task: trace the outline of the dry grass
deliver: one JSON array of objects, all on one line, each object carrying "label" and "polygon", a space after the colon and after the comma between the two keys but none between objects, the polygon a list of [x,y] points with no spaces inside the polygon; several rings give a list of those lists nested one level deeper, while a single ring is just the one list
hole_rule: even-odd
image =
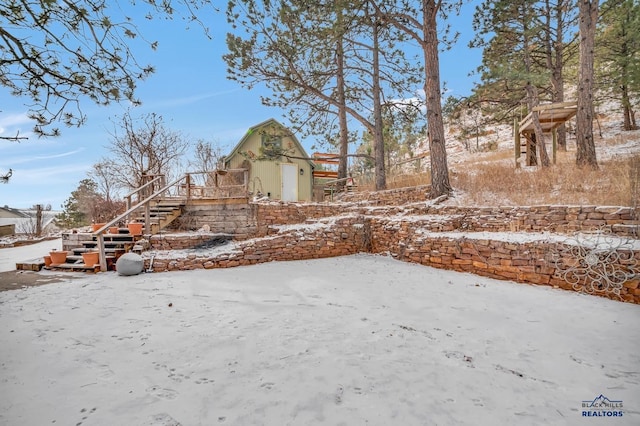
[{"label": "dry grass", "polygon": [[[450,166],[450,175],[451,183],[456,192],[456,202],[462,205],[534,205],[545,204],[576,205],[599,205],[640,206],[640,155],[600,161],[598,171],[575,166],[575,152],[558,152],[557,164],[548,168],[535,167],[515,168],[511,159],[512,152],[498,151],[474,157]],[[387,185],[388,189],[430,184],[429,172],[416,174],[387,175]],[[359,190],[374,191],[374,182],[358,180]]]},{"label": "dry grass", "polygon": [[452,185],[465,196],[465,204],[488,205],[531,205],[535,204],[610,205],[637,206],[639,196],[637,183],[632,183],[637,177],[640,164],[640,155],[626,160],[615,159],[601,163],[598,170],[578,168],[575,164],[563,161],[549,168],[531,168],[517,169],[510,165],[499,163],[476,164],[472,169],[452,173]]}]

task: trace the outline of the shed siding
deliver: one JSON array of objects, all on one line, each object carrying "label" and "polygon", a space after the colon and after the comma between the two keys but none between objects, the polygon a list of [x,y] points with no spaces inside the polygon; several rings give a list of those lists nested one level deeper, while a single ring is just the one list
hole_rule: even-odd
[{"label": "shed siding", "polygon": [[[302,169],[304,174],[298,176],[298,199],[301,201],[310,201],[312,198],[312,170],[311,166],[307,160],[297,159],[288,159],[283,157],[273,161],[267,160],[251,160],[251,169],[249,175],[249,191],[255,195],[258,191],[265,195],[270,194],[270,198],[278,200],[281,199],[281,169],[280,164],[284,162],[289,163],[296,164],[298,172]],[[246,157],[242,155],[238,152],[252,153],[256,156],[260,156],[260,150],[262,142],[262,137],[260,132],[254,131],[246,140],[240,150],[227,160],[228,168],[240,168]],[[289,136],[282,139],[283,147],[287,149],[293,149],[293,156],[305,157],[306,153],[302,152]]]}]

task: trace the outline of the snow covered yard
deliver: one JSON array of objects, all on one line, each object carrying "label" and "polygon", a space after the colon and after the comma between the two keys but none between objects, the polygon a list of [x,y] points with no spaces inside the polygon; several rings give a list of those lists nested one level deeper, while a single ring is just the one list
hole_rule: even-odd
[{"label": "snow covered yard", "polygon": [[[0,293],[0,425],[315,425],[527,425],[640,424],[639,306],[543,287],[529,286],[404,263],[383,256],[357,255],[308,261],[276,262],[237,268],[149,274],[123,278],[113,273],[81,276],[67,282]],[[582,418],[582,401],[592,401],[601,394],[613,401],[623,401],[622,418]]]}]

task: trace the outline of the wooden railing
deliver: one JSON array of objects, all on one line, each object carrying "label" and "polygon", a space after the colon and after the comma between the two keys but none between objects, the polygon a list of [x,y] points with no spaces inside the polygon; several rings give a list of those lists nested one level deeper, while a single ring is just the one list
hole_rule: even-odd
[{"label": "wooden railing", "polygon": [[[145,229],[150,230],[150,205],[151,201],[160,197],[166,193],[171,188],[178,185],[184,180],[188,180],[188,174],[186,174],[166,185],[140,201],[133,206],[129,206],[130,198],[128,200],[128,207],[126,211],[110,221],[106,223],[100,228],[91,234],[96,237],[99,252],[100,270],[107,271],[107,265],[104,244],[104,233],[108,228],[121,221],[126,219],[131,214],[139,209],[144,208],[145,212]],[[158,176],[143,186],[148,187],[159,179],[163,179],[164,177]],[[137,193],[140,194],[141,187],[129,194],[128,197]]]},{"label": "wooden railing", "polygon": [[[148,175],[148,182],[126,195],[126,211],[106,223],[100,228],[91,234],[96,237],[98,246],[100,263],[100,269],[105,272],[107,268],[103,234],[110,227],[122,221],[128,221],[130,216],[139,209],[144,209],[144,226],[148,233],[151,228],[150,214],[151,210],[151,202],[162,197],[167,197],[167,193],[173,188],[176,189],[174,197],[188,201],[193,198],[205,196],[204,192],[207,187],[193,184],[192,175],[204,174],[214,176],[214,188],[223,189],[236,189],[246,195],[248,187],[248,169],[231,169],[224,171],[202,172],[191,172],[187,173],[168,184],[163,185],[165,181],[165,175]],[[242,172],[243,183],[235,185],[219,185],[218,176],[228,173],[239,173]],[[133,197],[137,198],[137,203],[133,205]]]}]

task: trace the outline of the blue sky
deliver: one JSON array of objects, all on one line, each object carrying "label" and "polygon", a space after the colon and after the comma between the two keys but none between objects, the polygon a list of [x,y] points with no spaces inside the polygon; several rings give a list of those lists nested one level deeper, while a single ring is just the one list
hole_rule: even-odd
[{"label": "blue sky", "polygon": [[[159,46],[156,51],[146,48],[136,49],[134,53],[139,63],[155,65],[156,73],[139,84],[137,94],[144,104],[131,112],[134,117],[153,112],[162,115],[167,128],[179,132],[192,141],[202,139],[216,143],[226,152],[230,151],[250,127],[272,117],[286,125],[285,111],[261,105],[259,95],[265,93],[263,88],[246,89],[226,79],[226,67],[221,56],[226,53],[225,36],[230,29],[223,13],[216,14],[210,11],[200,17],[211,30],[212,40],[207,39],[200,28],[194,26],[186,31],[184,21],[152,20],[139,25],[142,34],[149,40],[159,40]],[[60,127],[63,135],[53,138],[38,138],[30,133],[32,125],[26,117],[29,99],[12,97],[5,88],[0,88],[0,136],[13,136],[18,131],[30,139],[19,143],[0,141],[0,175],[13,168],[13,175],[9,184],[0,185],[0,206],[8,205],[15,208],[27,208],[35,204],[49,204],[57,210],[86,175],[92,165],[108,154],[107,146],[114,128],[113,122],[127,110],[126,103],[101,107],[86,101],[80,106],[88,118],[86,125],[79,128]],[[452,20],[453,30],[461,32],[461,38],[453,49],[441,54],[441,80],[446,83],[449,93],[459,96],[470,95],[474,80],[467,75],[480,64],[481,51],[467,48],[467,42],[473,36],[471,22],[476,1],[463,5],[462,14]],[[301,141],[306,150],[310,150],[315,141],[311,137]]]}]

